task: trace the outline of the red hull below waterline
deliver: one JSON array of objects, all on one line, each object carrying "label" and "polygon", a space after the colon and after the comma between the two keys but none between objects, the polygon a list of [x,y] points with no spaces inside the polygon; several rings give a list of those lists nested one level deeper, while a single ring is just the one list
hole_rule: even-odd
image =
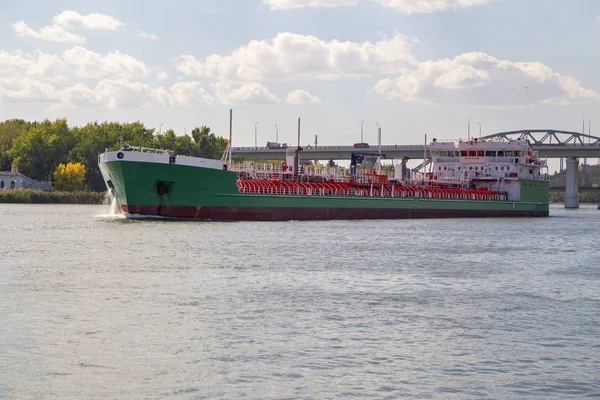
[{"label": "red hull below waterline", "polygon": [[253,207],[201,206],[165,206],[123,205],[122,208],[124,212],[134,216],[138,215],[193,219],[227,221],[275,221],[298,220],[330,220],[385,219],[432,218],[499,218],[522,217],[547,217],[550,212],[537,210],[472,210],[452,209],[368,208],[300,208],[278,207],[269,208]]}]

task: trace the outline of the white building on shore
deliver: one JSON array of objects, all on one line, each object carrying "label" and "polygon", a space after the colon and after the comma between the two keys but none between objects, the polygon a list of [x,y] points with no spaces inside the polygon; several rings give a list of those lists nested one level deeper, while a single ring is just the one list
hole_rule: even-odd
[{"label": "white building on shore", "polygon": [[13,171],[0,171],[0,190],[17,189],[32,189],[37,190],[52,191],[52,185],[51,181],[37,181],[30,178],[26,176],[19,172]]}]

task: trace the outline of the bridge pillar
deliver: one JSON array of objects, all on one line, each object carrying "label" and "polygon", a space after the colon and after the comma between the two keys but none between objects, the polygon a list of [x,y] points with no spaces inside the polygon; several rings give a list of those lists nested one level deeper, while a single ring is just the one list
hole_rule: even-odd
[{"label": "bridge pillar", "polygon": [[579,190],[578,168],[579,160],[574,157],[569,157],[566,161],[566,192],[564,202],[566,208],[579,208]]}]

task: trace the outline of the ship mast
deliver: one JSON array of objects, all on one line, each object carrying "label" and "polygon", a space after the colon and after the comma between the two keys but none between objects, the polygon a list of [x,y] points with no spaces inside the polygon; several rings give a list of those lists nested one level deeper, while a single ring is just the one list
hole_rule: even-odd
[{"label": "ship mast", "polygon": [[300,146],[300,142],[301,124],[301,120],[302,119],[298,118],[298,140],[297,147],[294,159],[294,171],[293,169],[295,181],[296,180],[297,180],[299,169],[299,159],[300,155],[299,155],[302,149]]},{"label": "ship mast", "polygon": [[377,125],[378,127],[378,155],[376,165],[376,173],[379,175],[381,172],[381,128],[378,123]]},{"label": "ship mast", "polygon": [[228,170],[231,170],[232,158],[232,109],[230,109],[229,137],[228,152],[228,161],[227,159]]},{"label": "ship mast", "polygon": [[231,170],[232,164],[232,109],[230,109],[229,128],[229,140],[227,145],[222,155],[221,161],[224,163],[222,167],[228,169],[226,170]]},{"label": "ship mast", "polygon": [[425,140],[424,153],[423,168],[423,179],[425,179],[427,159],[427,134],[425,134]]}]

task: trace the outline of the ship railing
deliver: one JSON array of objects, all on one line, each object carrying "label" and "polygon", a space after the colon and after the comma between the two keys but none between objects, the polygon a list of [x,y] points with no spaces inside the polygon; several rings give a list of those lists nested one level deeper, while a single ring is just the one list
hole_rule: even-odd
[{"label": "ship railing", "polygon": [[173,151],[169,150],[153,148],[134,146],[130,146],[132,145],[125,144],[119,149],[122,151],[132,151],[148,153],[167,154],[173,154]]},{"label": "ship railing", "polygon": [[[246,171],[253,170],[272,173],[278,173],[293,172],[293,166],[285,163],[277,162],[261,162],[245,161],[243,162],[234,162],[231,169],[234,171]],[[310,165],[299,165],[299,173],[303,174],[324,176],[322,175],[341,176],[345,175],[349,172],[347,168],[341,167],[330,167]]]},{"label": "ship railing", "polygon": [[328,182],[299,182],[264,180],[238,180],[237,185],[238,190],[241,194],[319,196],[324,197],[352,197],[424,199],[462,200],[485,201],[514,201],[505,193],[493,191],[483,188],[468,189],[462,188],[455,188],[404,186],[399,184],[372,184],[368,186],[355,186],[351,184],[344,184]]}]

